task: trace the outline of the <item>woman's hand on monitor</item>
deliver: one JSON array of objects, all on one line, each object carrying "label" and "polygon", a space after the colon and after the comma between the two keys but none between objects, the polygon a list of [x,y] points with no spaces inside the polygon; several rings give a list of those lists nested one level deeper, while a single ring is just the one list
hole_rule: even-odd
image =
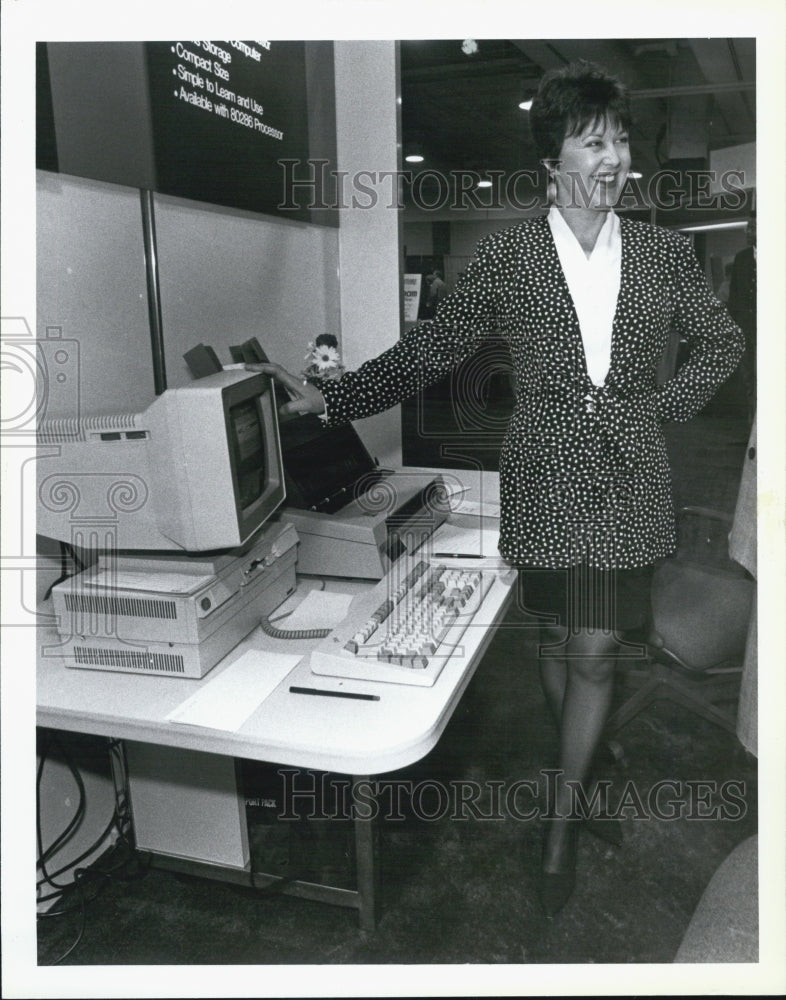
[{"label": "woman's hand on monitor", "polygon": [[245,365],[246,370],[254,372],[261,372],[279,381],[287,391],[290,397],[290,401],[282,405],[279,411],[282,415],[311,413],[321,416],[325,414],[326,406],[324,397],[318,388],[311,383],[290,373],[279,365],[272,363],[250,363]]}]

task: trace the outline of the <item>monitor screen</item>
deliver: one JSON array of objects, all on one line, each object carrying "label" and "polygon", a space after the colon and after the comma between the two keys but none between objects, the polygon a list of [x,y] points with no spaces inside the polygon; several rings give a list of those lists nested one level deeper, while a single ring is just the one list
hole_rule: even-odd
[{"label": "monitor screen", "polygon": [[266,467],[264,441],[263,418],[254,400],[249,400],[230,408],[229,415],[230,437],[235,460],[238,502],[241,509],[245,511],[261,498],[264,490]]}]

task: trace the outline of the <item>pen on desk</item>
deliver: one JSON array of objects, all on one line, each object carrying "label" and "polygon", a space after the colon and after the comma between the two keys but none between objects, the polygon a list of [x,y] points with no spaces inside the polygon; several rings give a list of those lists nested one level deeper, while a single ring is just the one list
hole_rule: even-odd
[{"label": "pen on desk", "polygon": [[436,552],[432,554],[434,558],[445,559],[443,558],[452,559],[482,559],[486,557],[479,554],[473,553],[462,553],[440,552]]},{"label": "pen on desk", "polygon": [[380,697],[376,695],[353,692],[343,692],[296,686],[289,686],[290,693],[309,695],[344,698],[375,701],[379,701]]}]

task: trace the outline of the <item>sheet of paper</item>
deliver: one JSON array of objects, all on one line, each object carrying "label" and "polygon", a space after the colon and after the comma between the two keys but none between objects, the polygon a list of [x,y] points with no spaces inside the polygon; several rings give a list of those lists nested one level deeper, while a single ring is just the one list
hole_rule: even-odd
[{"label": "sheet of paper", "polygon": [[480,503],[462,498],[451,504],[451,509],[453,513],[468,514],[496,518],[500,518],[500,504],[487,502]]},{"label": "sheet of paper", "polygon": [[195,576],[190,574],[173,572],[167,573],[161,572],[147,573],[121,570],[113,572],[102,569],[86,580],[85,585],[100,588],[125,589],[158,593],[189,594],[208,583],[212,578],[206,575]]},{"label": "sheet of paper", "polygon": [[333,628],[345,618],[354,595],[318,590],[311,590],[291,614],[279,617],[276,613],[271,620],[276,627],[286,630],[294,630],[320,628]]},{"label": "sheet of paper", "polygon": [[204,685],[165,717],[168,721],[179,724],[192,725],[233,732],[237,731],[301,659],[301,655],[281,654],[250,650]]},{"label": "sheet of paper", "polygon": [[430,540],[430,549],[433,554],[444,553],[448,555],[466,555],[476,557],[484,557],[495,558],[499,557],[498,545],[500,532],[496,529],[482,528],[473,528],[452,524],[445,522],[435,531]]}]

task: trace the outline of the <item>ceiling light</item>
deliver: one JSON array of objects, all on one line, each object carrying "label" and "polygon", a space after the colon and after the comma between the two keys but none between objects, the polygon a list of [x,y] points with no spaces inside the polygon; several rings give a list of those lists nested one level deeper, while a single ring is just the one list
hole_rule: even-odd
[{"label": "ceiling light", "polygon": [[736,229],[744,229],[747,225],[747,220],[740,221],[718,222],[703,224],[678,226],[677,230],[682,233],[714,231]]},{"label": "ceiling light", "polygon": [[635,171],[629,171],[627,176],[631,179],[637,180],[642,179],[643,175],[641,172]]},{"label": "ceiling light", "polygon": [[420,163],[424,161],[424,157],[419,154],[410,154],[405,157],[406,162],[413,163]]},{"label": "ceiling light", "polygon": [[528,99],[519,103],[518,107],[522,110],[529,111],[531,108],[533,102],[532,99]]},{"label": "ceiling light", "polygon": [[482,179],[477,182],[477,188],[489,188],[493,186],[493,182],[488,179]]}]

